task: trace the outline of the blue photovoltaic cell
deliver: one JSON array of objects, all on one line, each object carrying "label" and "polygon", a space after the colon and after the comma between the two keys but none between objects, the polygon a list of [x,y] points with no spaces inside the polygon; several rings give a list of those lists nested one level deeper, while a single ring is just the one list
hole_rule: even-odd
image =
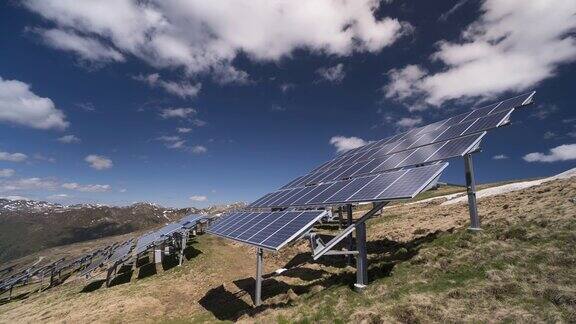
[{"label": "blue photovoltaic cell", "polygon": [[[295,211],[285,212],[280,212],[254,213],[248,217],[231,215],[230,217],[236,220],[232,222],[239,225],[235,231],[215,230],[218,226],[218,222],[209,227],[207,231],[212,234],[251,244],[273,250],[277,250],[281,247],[299,236],[323,216],[326,211]],[[227,226],[219,226],[221,230]]]},{"label": "blue photovoltaic cell", "polygon": [[348,184],[351,180],[346,180],[344,181],[336,182],[334,183],[327,189],[323,192],[317,196],[311,199],[307,204],[308,205],[322,204],[324,201],[333,195],[338,191]]},{"label": "blue photovoltaic cell", "polygon": [[512,111],[510,110],[506,110],[479,119],[469,128],[466,130],[465,134],[471,134],[480,131],[497,127],[499,123],[503,121],[507,115]]},{"label": "blue photovoltaic cell", "polygon": [[327,203],[347,201],[349,197],[361,189],[377,176],[371,176],[358,178],[353,179],[350,183],[339,191],[334,195],[325,201]]},{"label": "blue photovoltaic cell", "polygon": [[395,181],[400,179],[407,171],[403,170],[401,171],[396,171],[385,173],[379,175],[372,181],[358,192],[349,198],[350,201],[369,201],[371,198],[376,197],[387,188]]},{"label": "blue photovoltaic cell", "polygon": [[418,193],[439,175],[444,168],[449,164],[443,163],[422,167],[409,169],[407,173],[402,176],[399,180],[395,182],[377,197],[374,198],[377,200],[398,199],[411,198]]},{"label": "blue photovoltaic cell", "polygon": [[316,196],[325,190],[330,186],[333,184],[331,183],[325,183],[310,188],[311,190],[305,194],[301,196],[300,197],[300,198],[293,202],[293,205],[296,206],[304,204],[314,197]]}]

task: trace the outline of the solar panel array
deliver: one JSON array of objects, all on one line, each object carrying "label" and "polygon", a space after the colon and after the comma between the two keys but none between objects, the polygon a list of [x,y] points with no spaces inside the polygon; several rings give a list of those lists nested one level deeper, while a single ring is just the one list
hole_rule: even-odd
[{"label": "solar panel array", "polygon": [[447,167],[449,163],[439,163],[425,166],[376,174],[367,175],[350,179],[304,187],[291,188],[274,192],[266,195],[248,206],[254,208],[275,207],[321,206],[355,202],[364,202],[412,198],[431,182],[438,177],[443,170]]},{"label": "solar panel array", "polygon": [[[448,165],[446,160],[456,157],[461,157],[477,149],[487,130],[506,125],[514,109],[531,103],[535,92],[531,92],[470,111],[456,116],[377,141],[349,151],[321,165],[305,175],[298,177],[278,190],[267,194],[250,204],[247,211],[227,215],[216,222],[208,229],[209,233],[272,250],[277,250],[311,226],[309,222],[318,221],[319,211],[314,212],[283,211],[269,212],[263,211],[271,209],[304,208],[332,206],[360,202],[370,202],[412,198],[427,188],[438,179],[441,173]],[[303,221],[297,221],[301,216]]]},{"label": "solar panel array", "polygon": [[242,212],[232,213],[222,216],[219,221],[209,228],[206,232],[216,235],[228,238],[271,250],[277,250],[313,226],[326,212],[324,211],[288,211],[284,212]]}]

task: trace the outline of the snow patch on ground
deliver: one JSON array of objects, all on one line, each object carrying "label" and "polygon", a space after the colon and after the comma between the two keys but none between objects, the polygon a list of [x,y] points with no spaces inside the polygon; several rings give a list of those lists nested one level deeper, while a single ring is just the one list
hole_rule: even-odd
[{"label": "snow patch on ground", "polygon": [[[524,189],[543,184],[543,183],[555,180],[562,179],[567,179],[576,176],[576,168],[573,168],[557,175],[550,177],[542,179],[530,181],[517,182],[495,187],[493,187],[477,191],[476,196],[478,199],[480,198],[503,194],[510,192]],[[443,201],[442,205],[447,205],[465,202],[467,202],[467,196],[462,194],[447,195],[449,196],[437,197],[438,198],[444,198],[448,200],[444,202]]]}]

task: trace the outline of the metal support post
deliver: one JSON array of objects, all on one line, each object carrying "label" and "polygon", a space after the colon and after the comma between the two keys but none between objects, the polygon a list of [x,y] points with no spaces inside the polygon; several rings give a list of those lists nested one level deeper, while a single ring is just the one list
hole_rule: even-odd
[{"label": "metal support post", "polygon": [[262,302],[261,297],[262,276],[263,266],[263,249],[259,248],[257,248],[257,253],[256,260],[257,258],[256,268],[255,289],[255,295],[254,302],[255,306],[260,306]]},{"label": "metal support post", "polygon": [[473,231],[477,231],[481,230],[480,226],[480,222],[477,209],[476,196],[476,187],[474,173],[473,163],[471,154],[467,154],[464,156],[465,166],[465,172],[466,184],[468,199],[468,203],[470,218],[470,225],[469,230]]},{"label": "metal support post", "polygon": [[337,213],[338,211],[338,228],[341,229],[342,229],[343,225],[343,212],[342,207],[339,207]]},{"label": "metal support post", "polygon": [[190,232],[186,231],[182,233],[181,246],[180,254],[179,259],[179,266],[181,266],[183,261],[184,255],[184,251],[186,247],[189,233]]},{"label": "metal support post", "polygon": [[356,290],[359,291],[363,290],[366,286],[368,282],[368,269],[366,243],[366,226],[365,221],[356,225],[356,244],[358,253],[356,257],[357,281],[355,285],[354,285]]},{"label": "metal support post", "polygon": [[[351,226],[353,222],[353,214],[352,207],[351,203],[346,205],[347,219],[347,226]],[[348,251],[350,251],[354,250],[354,243],[353,238],[351,233],[348,238],[348,242],[347,247]],[[348,254],[347,261],[349,265],[353,265],[354,261],[353,256]]]}]

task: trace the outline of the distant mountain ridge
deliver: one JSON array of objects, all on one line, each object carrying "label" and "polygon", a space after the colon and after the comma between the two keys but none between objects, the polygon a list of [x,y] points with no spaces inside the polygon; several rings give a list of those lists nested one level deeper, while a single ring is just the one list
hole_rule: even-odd
[{"label": "distant mountain ridge", "polygon": [[79,204],[70,206],[42,201],[0,199],[0,263],[17,258],[47,248],[110,236],[123,234],[152,228],[179,219],[187,214],[198,213],[216,214],[244,207],[245,203],[237,203],[213,206],[201,209],[193,207],[183,208],[167,208],[153,203],[141,202],[126,206],[110,206],[95,204]]}]

